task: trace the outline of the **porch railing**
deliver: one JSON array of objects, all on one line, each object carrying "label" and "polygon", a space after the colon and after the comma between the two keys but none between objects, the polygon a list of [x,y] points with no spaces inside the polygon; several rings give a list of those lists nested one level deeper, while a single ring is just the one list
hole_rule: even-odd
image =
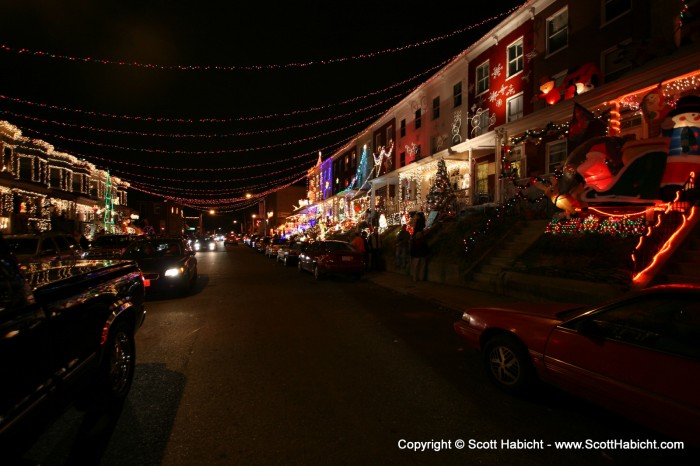
[{"label": "porch railing", "polygon": [[692,207],[698,203],[697,191],[695,185],[695,174],[691,173],[687,181],[677,193],[675,200],[669,203],[666,209],[657,215],[654,224],[650,225],[646,235],[642,236],[632,255],[634,263],[634,273],[638,274],[651,265],[657,255],[671,238],[685,222]]}]

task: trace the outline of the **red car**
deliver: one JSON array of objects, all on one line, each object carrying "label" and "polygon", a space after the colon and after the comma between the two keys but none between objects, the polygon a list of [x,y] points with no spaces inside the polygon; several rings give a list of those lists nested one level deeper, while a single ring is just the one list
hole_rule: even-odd
[{"label": "red car", "polygon": [[357,252],[349,242],[334,240],[326,240],[310,243],[306,250],[300,253],[298,261],[298,268],[300,272],[304,270],[312,272],[317,279],[328,274],[347,274],[359,277],[363,274],[365,267],[364,253]]},{"label": "red car", "polygon": [[467,310],[460,321],[455,322],[454,329],[469,345],[483,351],[485,368],[490,379],[503,390],[513,393],[525,391],[538,379],[585,398],[666,434],[697,444],[700,440],[700,317],[700,285],[658,285],[597,307],[565,309],[566,305],[533,303],[514,308],[475,308]]}]

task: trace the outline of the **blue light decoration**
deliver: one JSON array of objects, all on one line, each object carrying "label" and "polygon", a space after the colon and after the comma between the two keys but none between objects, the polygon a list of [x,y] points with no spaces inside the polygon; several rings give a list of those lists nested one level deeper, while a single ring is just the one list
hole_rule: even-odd
[{"label": "blue light decoration", "polygon": [[358,190],[363,188],[366,182],[369,175],[370,171],[373,167],[369,163],[369,150],[366,144],[365,146],[364,144],[360,161],[356,169],[355,175],[349,184],[347,188],[340,192],[344,192],[352,190]]},{"label": "blue light decoration", "polygon": [[321,185],[320,187],[323,200],[330,198],[332,195],[333,175],[332,170],[332,158],[328,157],[326,160],[322,162],[320,171],[321,181]]}]

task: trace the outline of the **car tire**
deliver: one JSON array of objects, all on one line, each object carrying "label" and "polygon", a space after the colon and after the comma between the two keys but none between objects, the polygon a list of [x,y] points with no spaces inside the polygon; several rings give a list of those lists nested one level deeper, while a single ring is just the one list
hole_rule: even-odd
[{"label": "car tire", "polygon": [[313,268],[313,273],[314,277],[316,280],[320,280],[322,277],[323,276],[318,265],[315,265]]},{"label": "car tire", "polygon": [[134,334],[131,325],[125,320],[115,322],[109,331],[104,348],[103,358],[99,368],[94,400],[98,406],[105,407],[116,405],[124,401],[131,387],[134,375],[136,358],[136,351]]},{"label": "car tire", "polygon": [[283,262],[283,266],[286,267],[288,266],[288,261],[287,257],[284,257],[283,261],[281,262]]},{"label": "car tire", "polygon": [[499,335],[488,340],[483,350],[483,360],[488,378],[500,389],[511,394],[524,394],[533,386],[536,376],[529,354],[525,346],[518,340],[513,337],[505,335]]},{"label": "car tire", "polygon": [[297,265],[298,271],[301,273],[303,270],[302,263],[300,260]]}]

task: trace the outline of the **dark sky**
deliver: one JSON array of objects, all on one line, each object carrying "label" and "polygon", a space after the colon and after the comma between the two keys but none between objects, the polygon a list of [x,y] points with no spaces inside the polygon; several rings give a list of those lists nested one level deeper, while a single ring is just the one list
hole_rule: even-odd
[{"label": "dark sky", "polygon": [[[50,142],[56,149],[84,158],[132,183],[129,199],[144,197],[143,192],[185,199],[187,204],[233,212],[244,207],[239,199],[246,193],[261,193],[300,178],[316,162],[318,149],[329,157],[338,146],[365,128],[433,73],[421,74],[449,60],[495,26],[504,16],[475,28],[464,30],[524,3],[510,0],[487,2],[481,8],[470,2],[433,2],[420,8],[413,2],[254,2],[66,0],[62,1],[3,0],[3,20],[0,29],[0,117],[21,128],[24,135]],[[346,59],[355,56],[371,56],[363,59]]]}]

